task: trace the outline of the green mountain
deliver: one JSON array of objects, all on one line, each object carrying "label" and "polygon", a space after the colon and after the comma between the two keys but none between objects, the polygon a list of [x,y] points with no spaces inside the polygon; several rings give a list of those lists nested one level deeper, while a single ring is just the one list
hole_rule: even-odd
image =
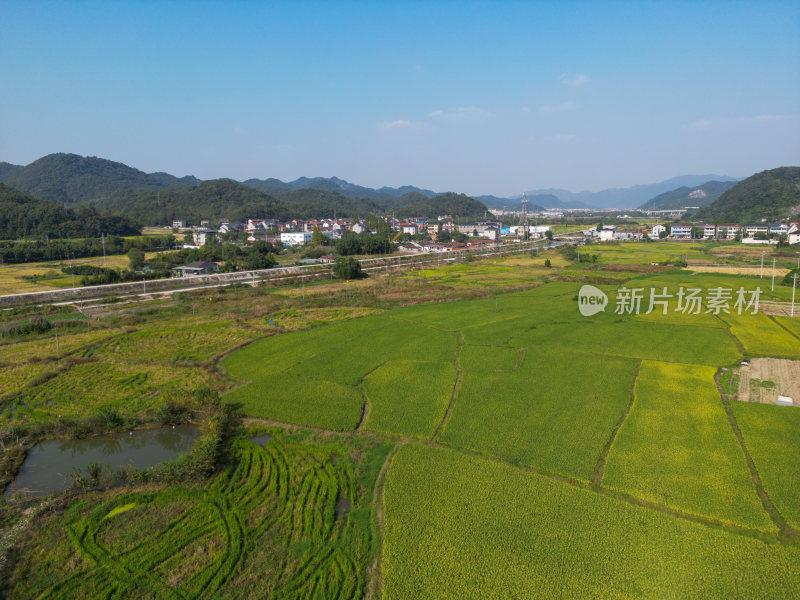
[{"label": "green mountain", "polygon": [[435,196],[433,192],[409,186],[375,189],[359,186],[335,177],[300,178],[288,183],[273,178],[262,180],[252,178],[241,184],[227,178],[202,182],[194,177],[178,178],[166,173],[147,173],[120,163],[99,158],[62,153],[45,156],[24,167],[4,163],[0,164],[0,181],[39,198],[63,205],[87,205],[127,217],[145,225],[168,225],[178,218],[196,224],[202,219],[218,220],[222,218],[241,220],[248,218],[275,218],[279,219],[387,214],[433,217],[446,214],[462,217],[482,217],[487,208],[481,202],[463,195],[449,194]]},{"label": "green mountain", "polygon": [[398,207],[395,211],[397,217],[402,218],[415,216],[433,218],[443,215],[473,219],[483,218],[488,208],[481,202],[465,195],[450,192],[429,198],[421,194],[415,195],[415,199]]},{"label": "green mountain", "polygon": [[49,201],[36,198],[0,183],[0,239],[10,240],[33,236],[41,238],[73,238],[98,237],[102,234],[113,235],[135,235],[140,232],[138,227],[129,219],[111,215],[104,212],[98,212],[95,208],[82,206],[74,210]]},{"label": "green mountain", "polygon": [[107,197],[122,190],[137,189],[155,189],[177,184],[196,184],[200,181],[193,177],[178,178],[164,173],[148,174],[120,163],[95,157],[84,157],[73,154],[56,153],[45,156],[22,168],[13,169],[0,177],[3,183],[43,199],[63,204],[68,204],[96,200]]},{"label": "green mountain", "polygon": [[690,206],[704,207],[714,201],[724,192],[736,185],[734,181],[709,181],[698,186],[692,187],[683,186],[660,194],[652,198],[640,206],[640,210],[675,210]]},{"label": "green mountain", "polygon": [[304,219],[316,217],[321,218],[332,218],[336,216],[344,216],[351,217],[355,215],[363,216],[367,214],[383,213],[384,209],[383,205],[371,200],[363,198],[350,198],[336,192],[309,188],[305,188],[285,192],[277,195],[277,199],[285,204],[292,215]]},{"label": "green mountain", "polygon": [[696,217],[710,221],[742,223],[756,222],[762,219],[772,220],[800,214],[800,167],[782,167],[755,174],[738,183],[713,202],[697,211]]},{"label": "green mountain", "polygon": [[218,221],[223,218],[235,221],[241,221],[250,218],[272,218],[285,219],[292,216],[288,205],[268,195],[234,181],[226,179],[203,181],[198,185],[176,185],[156,190],[131,190],[117,193],[110,197],[94,201],[93,205],[133,219],[145,225],[160,226],[170,225],[174,220],[185,220],[191,224],[197,224],[203,219]]}]

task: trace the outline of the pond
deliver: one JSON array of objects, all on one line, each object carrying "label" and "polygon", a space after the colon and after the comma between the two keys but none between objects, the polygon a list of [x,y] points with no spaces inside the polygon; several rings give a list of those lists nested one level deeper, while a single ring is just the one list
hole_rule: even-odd
[{"label": "pond", "polygon": [[78,440],[56,440],[42,442],[30,449],[14,481],[6,488],[5,496],[12,499],[17,493],[24,497],[37,497],[66,491],[73,481],[69,474],[76,468],[85,472],[85,468],[92,463],[108,466],[113,470],[127,465],[142,469],[162,462],[171,460],[188,451],[200,433],[193,425],[181,425],[176,427],[147,430],[138,430],[107,436]]}]

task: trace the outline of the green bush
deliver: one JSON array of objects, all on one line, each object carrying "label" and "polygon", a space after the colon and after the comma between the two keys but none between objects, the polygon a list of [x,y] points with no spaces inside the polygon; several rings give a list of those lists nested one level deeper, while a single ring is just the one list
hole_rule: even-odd
[{"label": "green bush", "polygon": [[360,278],[363,274],[359,261],[350,257],[338,258],[334,263],[333,270],[337,278],[347,280]]}]

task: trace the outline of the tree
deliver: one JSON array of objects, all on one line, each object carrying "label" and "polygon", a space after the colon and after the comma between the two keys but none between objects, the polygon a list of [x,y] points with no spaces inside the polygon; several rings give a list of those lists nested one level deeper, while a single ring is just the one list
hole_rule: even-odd
[{"label": "tree", "polygon": [[130,267],[133,271],[141,268],[144,266],[145,258],[145,253],[141,249],[137,248],[131,248],[128,253],[128,257],[130,262]]},{"label": "tree", "polygon": [[363,274],[359,261],[351,257],[337,258],[333,265],[333,271],[337,278],[347,280],[360,278]]},{"label": "tree", "polygon": [[451,238],[453,242],[463,243],[467,241],[468,237],[467,235],[459,231],[455,231],[451,234]]},{"label": "tree", "polygon": [[361,241],[355,233],[349,231],[344,233],[340,239],[336,241],[335,248],[336,253],[342,256],[361,254],[363,250]]},{"label": "tree", "polygon": [[449,232],[445,230],[442,230],[438,233],[437,238],[437,242],[444,243],[450,242],[452,238],[450,232]]},{"label": "tree", "polygon": [[665,229],[659,232],[659,239],[664,239],[668,237],[668,231]]},{"label": "tree", "polygon": [[545,233],[546,238],[551,241],[552,241],[553,237],[553,233],[552,230],[547,230]]},{"label": "tree", "polygon": [[318,227],[314,227],[312,234],[311,241],[312,246],[321,246],[325,244],[325,239],[322,233]]},{"label": "tree", "polygon": [[544,265],[546,268],[550,268],[552,267],[550,259],[546,259]]}]

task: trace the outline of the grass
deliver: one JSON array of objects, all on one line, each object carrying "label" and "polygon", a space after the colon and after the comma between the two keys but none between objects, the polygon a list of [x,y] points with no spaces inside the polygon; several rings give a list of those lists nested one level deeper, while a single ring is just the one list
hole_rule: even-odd
[{"label": "grass", "polygon": [[715,369],[711,367],[669,364],[647,361],[642,363],[634,388],[635,400],[631,413],[620,429],[609,454],[603,484],[609,487],[631,493],[662,505],[748,527],[770,529],[771,523],[758,498],[743,455],[728,422],[714,382]]},{"label": "grass", "polygon": [[383,555],[383,598],[387,600],[414,598],[792,598],[800,597],[799,548],[774,544],[688,521],[543,477],[504,464],[444,449],[408,444],[394,458],[385,487],[386,528]]}]

